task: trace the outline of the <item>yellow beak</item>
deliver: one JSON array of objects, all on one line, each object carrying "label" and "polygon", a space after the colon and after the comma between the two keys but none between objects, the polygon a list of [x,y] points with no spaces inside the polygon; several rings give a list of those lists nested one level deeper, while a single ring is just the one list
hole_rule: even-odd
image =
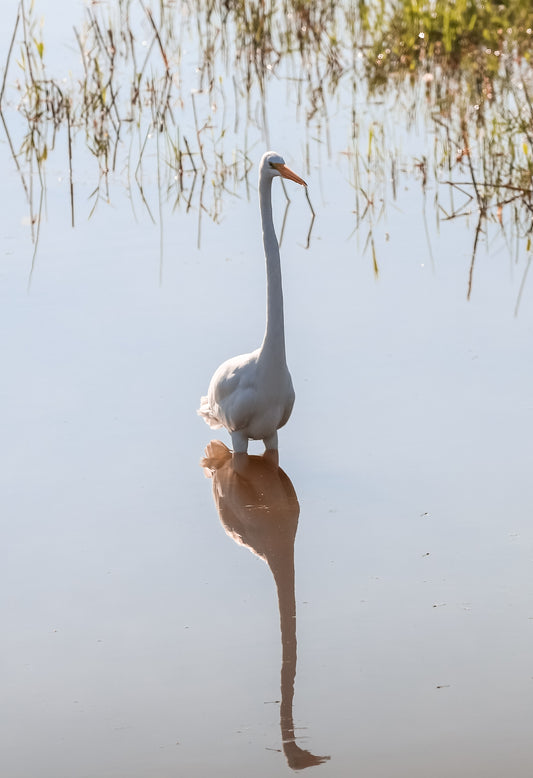
[{"label": "yellow beak", "polygon": [[283,178],[291,180],[303,186],[307,187],[307,183],[289,168],[285,165],[281,164],[272,163],[274,167],[278,170],[280,174]]}]

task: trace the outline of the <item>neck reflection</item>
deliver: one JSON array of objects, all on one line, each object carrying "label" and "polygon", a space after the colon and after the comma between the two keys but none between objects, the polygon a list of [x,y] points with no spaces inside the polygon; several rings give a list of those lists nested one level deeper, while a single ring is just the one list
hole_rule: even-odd
[{"label": "neck reflection", "polygon": [[279,466],[277,452],[269,451],[262,456],[250,456],[246,454],[233,454],[221,441],[213,440],[208,445],[201,463],[208,477],[212,478],[215,504],[225,531],[234,540],[265,560],[270,568],[276,584],[279,608],[282,646],[280,725],[284,752],[289,766],[296,770],[321,764],[330,756],[316,756],[297,745],[294,732],[293,711],[294,686],[297,657],[294,546],[299,514],[299,503],[293,486],[289,478]]}]

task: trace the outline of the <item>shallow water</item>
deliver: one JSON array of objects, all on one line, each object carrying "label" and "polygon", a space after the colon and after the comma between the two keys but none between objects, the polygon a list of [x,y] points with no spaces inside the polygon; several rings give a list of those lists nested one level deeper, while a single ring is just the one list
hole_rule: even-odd
[{"label": "shallow water", "polygon": [[[1,224],[1,507],[3,543],[2,774],[15,778],[141,778],[173,775],[266,776],[290,774],[303,750],[329,759],[312,769],[317,775],[377,778],[464,775],[527,777],[531,774],[530,727],[533,711],[533,647],[531,481],[533,287],[526,285],[517,317],[514,311],[522,275],[495,225],[476,260],[473,295],[465,301],[474,224],[453,222],[423,229],[423,200],[416,185],[404,191],[376,236],[379,277],[346,205],[354,197],[338,155],[311,167],[309,183],[317,218],[308,250],[309,210],[302,190],[294,187],[282,248],[288,357],[296,392],[294,415],[280,434],[280,464],[293,486],[300,508],[294,547],[297,659],[289,618],[285,618],[286,674],[283,679],[279,608],[275,580],[267,563],[228,535],[199,460],[214,435],[195,413],[213,370],[224,358],[258,346],[264,323],[264,275],[256,194],[226,199],[220,225],[203,219],[199,249],[196,215],[162,209],[162,231],[143,214],[135,222],[126,193],[117,187],[111,205],[101,204],[89,221],[84,208],[94,184],[79,174],[76,187],[81,214],[71,230],[65,170],[48,168],[47,207],[34,266],[23,190],[2,146]],[[285,536],[276,557],[285,561],[281,612],[290,615],[292,538],[298,509],[271,486],[259,489]],[[294,169],[304,172],[296,125],[281,127],[274,144]],[[258,509],[247,515],[247,545],[278,542],[276,531],[265,541]],[[275,186],[278,231],[281,220],[281,191]],[[153,180],[146,191],[157,202]],[[292,713],[296,746],[290,744]]]}]

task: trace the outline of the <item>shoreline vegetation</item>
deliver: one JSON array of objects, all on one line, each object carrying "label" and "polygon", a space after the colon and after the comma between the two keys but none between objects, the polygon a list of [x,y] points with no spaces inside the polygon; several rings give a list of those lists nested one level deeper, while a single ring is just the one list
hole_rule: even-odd
[{"label": "shoreline vegetation", "polygon": [[[38,2],[20,0],[0,78],[0,125],[28,201],[33,241],[37,245],[46,183],[46,164],[51,155],[61,156],[68,171],[71,223],[76,222],[76,169],[78,155],[86,153],[97,164],[89,216],[101,201],[111,201],[111,177],[121,176],[155,223],[162,199],[197,215],[219,220],[225,197],[251,185],[249,177],[259,145],[269,144],[268,101],[274,85],[286,89],[287,101],[304,127],[305,158],[308,167],[326,157],[341,156],[353,189],[354,232],[364,225],[376,274],[378,270],[373,231],[388,200],[394,200],[401,180],[416,178],[424,193],[432,193],[437,221],[472,216],[475,226],[468,290],[470,296],[476,254],[488,220],[506,232],[510,243],[524,245],[529,269],[533,212],[533,17],[528,0],[433,2],[406,0],[336,3],[331,0],[253,0],[183,0],[152,2],[145,0],[88,3],[68,45],[76,51],[68,75],[51,73],[47,63],[46,24],[38,21]],[[390,115],[405,134],[416,125],[425,127],[425,140],[418,154],[403,151],[390,129]],[[144,192],[148,157],[156,157],[160,204],[152,205]],[[331,123],[332,109],[346,117],[343,137]],[[310,201],[309,245],[314,214]]]}]

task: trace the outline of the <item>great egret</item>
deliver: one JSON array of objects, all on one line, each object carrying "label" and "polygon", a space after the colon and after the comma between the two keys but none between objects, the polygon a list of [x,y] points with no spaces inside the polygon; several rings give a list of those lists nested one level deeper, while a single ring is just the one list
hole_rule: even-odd
[{"label": "great egret", "polygon": [[207,396],[202,397],[198,412],[212,429],[225,427],[231,435],[234,453],[246,453],[249,439],[263,440],[266,450],[278,450],[277,430],[287,423],[291,413],[295,396],[291,378],[286,362],[281,271],[279,249],[272,217],[271,189],[273,179],[279,175],[306,187],[306,182],[286,166],[283,157],[271,151],[264,154],[261,160],[259,172],[259,195],[264,249],[266,261],[267,297],[266,330],[261,347],[250,353],[234,357],[223,363],[215,372],[209,385]]}]

